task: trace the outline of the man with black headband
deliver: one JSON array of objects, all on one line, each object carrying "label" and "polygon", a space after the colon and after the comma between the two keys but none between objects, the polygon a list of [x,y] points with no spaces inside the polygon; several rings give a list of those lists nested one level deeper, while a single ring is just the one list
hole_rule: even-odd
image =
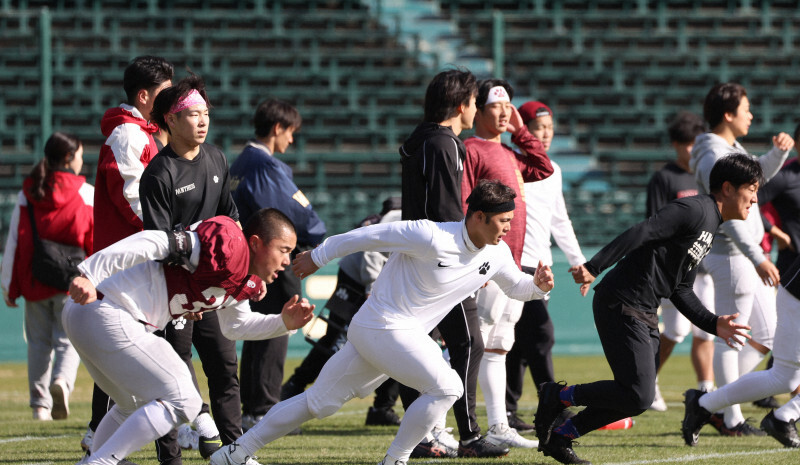
[{"label": "man with black headband", "polygon": [[365,250],[393,252],[374,284],[373,291],[351,321],[346,345],[327,362],[313,386],[303,393],[277,404],[252,428],[233,444],[215,453],[211,459],[212,465],[254,465],[253,454],[266,444],[283,436],[309,419],[331,416],[349,399],[366,396],[389,377],[419,391],[420,395],[407,409],[397,435],[381,464],[404,465],[414,448],[463,393],[463,381],[441,356],[441,348],[427,335],[446,315],[452,307],[490,280],[497,282],[503,292],[519,300],[542,298],[554,287],[550,267],[540,266],[534,277],[521,272],[514,262],[509,248],[501,239],[508,233],[514,213],[514,191],[498,182],[482,181],[466,201],[469,207],[465,221],[438,223],[426,220],[393,222],[362,227],[327,239],[316,250],[300,253],[293,263],[295,274],[304,279],[335,258]]}]

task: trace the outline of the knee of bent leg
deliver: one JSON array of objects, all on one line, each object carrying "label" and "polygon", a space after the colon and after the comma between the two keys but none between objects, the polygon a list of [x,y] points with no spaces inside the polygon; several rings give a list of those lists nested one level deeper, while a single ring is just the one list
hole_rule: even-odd
[{"label": "knee of bent leg", "polygon": [[193,421],[199,414],[203,403],[202,399],[198,393],[193,393],[185,397],[185,398],[164,403],[170,405],[175,415],[180,423]]},{"label": "knee of bent leg", "polygon": [[464,395],[464,384],[457,372],[451,368],[447,370],[443,370],[437,379],[435,384],[429,388],[421,390],[421,393],[438,397],[445,396],[452,396],[454,401]]}]

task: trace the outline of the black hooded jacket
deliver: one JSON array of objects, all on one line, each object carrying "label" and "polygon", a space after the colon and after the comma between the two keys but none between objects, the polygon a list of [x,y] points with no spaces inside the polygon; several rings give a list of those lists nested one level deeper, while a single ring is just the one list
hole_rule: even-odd
[{"label": "black hooded jacket", "polygon": [[466,151],[464,144],[454,133],[450,127],[442,126],[436,123],[424,122],[417,127],[399,149],[402,165],[402,220],[426,219],[437,222],[459,221],[464,218],[461,201],[461,189]]}]

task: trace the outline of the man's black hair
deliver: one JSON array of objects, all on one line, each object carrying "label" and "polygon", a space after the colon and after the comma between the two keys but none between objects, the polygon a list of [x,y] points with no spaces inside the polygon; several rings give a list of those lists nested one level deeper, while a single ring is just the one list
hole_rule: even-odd
[{"label": "man's black hair", "polygon": [[681,111],[672,118],[668,126],[668,133],[671,142],[682,144],[688,144],[693,143],[696,137],[703,133],[707,132],[706,126],[704,120],[697,114],[687,111]]},{"label": "man's black hair", "polygon": [[466,200],[468,207],[466,215],[467,218],[471,217],[476,211],[484,211],[488,218],[500,212],[487,213],[483,209],[487,207],[493,207],[511,202],[513,202],[517,195],[512,188],[505,185],[498,180],[491,180],[481,179],[474,188]]},{"label": "man's black hair", "polygon": [[[173,66],[162,57],[152,56],[147,55],[134,58],[124,71],[123,86],[126,96],[128,104],[134,105],[137,95],[140,90],[150,90],[173,78],[174,72]],[[150,115],[142,115],[146,118]]]},{"label": "man's black hair", "polygon": [[704,102],[703,113],[705,119],[708,123],[711,130],[718,126],[723,120],[726,113],[735,113],[743,97],[747,96],[746,90],[742,85],[735,83],[722,83],[714,86],[707,95]]},{"label": "man's black hair", "polygon": [[502,79],[486,79],[479,82],[476,100],[476,107],[482,111],[488,98],[489,92],[492,88],[499,86],[504,87],[508,94],[510,99],[513,99],[514,91],[512,86],[506,81]]},{"label": "man's black hair", "polygon": [[276,238],[280,237],[285,229],[289,229],[291,232],[296,234],[296,230],[292,221],[283,213],[279,210],[274,208],[265,208],[259,210],[252,214],[246,223],[243,228],[243,232],[248,241],[251,236],[257,235],[265,245]]},{"label": "man's black hair", "polygon": [[193,90],[197,90],[206,102],[209,109],[212,108],[207,96],[203,79],[199,76],[191,74],[174,85],[160,92],[158,96],[156,97],[150,117],[159,127],[170,132],[169,127],[165,119],[170,110],[178,101],[186,96]]},{"label": "man's black hair", "polygon": [[287,128],[291,127],[296,130],[300,128],[302,121],[300,114],[296,108],[287,102],[277,99],[267,99],[259,104],[254,115],[254,121],[255,133],[258,138],[263,138],[269,136],[271,130],[277,124],[283,128]]},{"label": "man's black hair", "polygon": [[477,89],[477,81],[475,76],[469,71],[465,69],[451,69],[437,74],[429,84],[426,91],[424,106],[424,122],[440,123],[455,116],[460,105],[468,105],[472,97],[476,95]]},{"label": "man's black hair", "polygon": [[721,191],[723,183],[727,181],[735,188],[737,189],[743,185],[750,185],[763,182],[763,172],[761,166],[755,157],[739,153],[735,153],[720,158],[714,165],[711,171],[709,181],[709,189],[712,194]]}]

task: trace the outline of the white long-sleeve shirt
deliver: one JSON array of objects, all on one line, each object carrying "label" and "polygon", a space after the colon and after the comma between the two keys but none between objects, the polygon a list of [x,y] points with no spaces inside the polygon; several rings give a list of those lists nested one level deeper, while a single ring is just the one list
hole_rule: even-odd
[{"label": "white long-sleeve shirt", "polygon": [[550,294],[536,287],[532,276],[522,273],[515,264],[508,246],[504,243],[477,248],[469,238],[464,222],[437,223],[426,220],[396,222],[367,226],[339,235],[330,237],[310,253],[315,265],[322,267],[333,259],[364,250],[393,252],[374,284],[372,293],[353,319],[351,325],[377,329],[408,329],[420,327],[427,333],[435,327],[453,307],[478,289],[489,280],[494,280],[509,297],[519,300],[533,300]]},{"label": "white long-sleeve shirt", "polygon": [[565,254],[570,265],[573,266],[585,263],[586,259],[582,253],[566,208],[562,190],[562,176],[560,167],[555,162],[551,160],[555,172],[549,177],[540,181],[525,183],[526,212],[527,216],[525,237],[522,258],[522,266],[537,267],[539,259],[546,265],[553,265],[550,239],[552,235],[558,246]]},{"label": "white long-sleeve shirt", "polygon": [[[191,296],[190,290],[168,288],[163,264],[155,261],[166,257],[169,253],[167,234],[162,231],[146,230],[128,237],[94,254],[79,265],[81,271],[103,295],[103,300],[130,313],[153,330],[164,328],[174,315],[184,313],[187,306],[193,306],[194,311],[204,311],[217,310],[221,329],[224,336],[230,339],[257,340],[275,337],[294,332],[287,329],[280,315],[267,315],[251,312],[249,298],[242,298],[243,294],[235,295],[219,287],[211,287],[201,292],[206,299],[186,299]],[[196,232],[189,232],[193,247],[189,268],[181,270],[191,274],[199,265],[201,258],[205,259],[209,254],[201,254],[202,240]],[[255,281],[251,287],[248,282],[245,287],[255,289]]]}]

